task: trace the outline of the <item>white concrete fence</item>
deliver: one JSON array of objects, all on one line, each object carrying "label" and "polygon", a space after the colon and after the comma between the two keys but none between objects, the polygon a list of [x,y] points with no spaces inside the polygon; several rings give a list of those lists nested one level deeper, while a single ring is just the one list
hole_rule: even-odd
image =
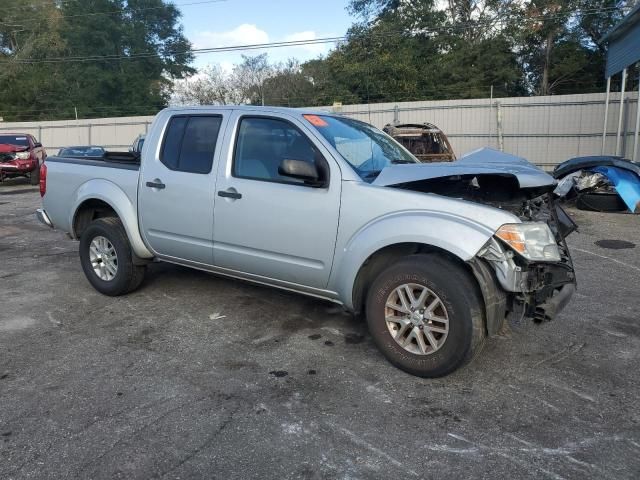
[{"label": "white concrete fence", "polygon": [[[403,123],[434,123],[447,134],[457,155],[485,146],[490,146],[525,158],[547,169],[567,159],[578,156],[601,154],[604,113],[605,93],[533,97],[387,103],[364,105],[348,105],[325,108],[381,127],[396,120]],[[83,120],[12,123],[0,123],[0,132],[30,133],[38,137],[52,155],[58,148],[75,145],[101,145],[108,149],[127,149],[138,134],[147,132],[153,117],[126,117]],[[621,154],[630,159],[632,155],[638,98],[637,92],[630,92],[625,95],[622,126]],[[605,154],[614,154],[620,107],[620,93],[612,93],[609,106]]]}]

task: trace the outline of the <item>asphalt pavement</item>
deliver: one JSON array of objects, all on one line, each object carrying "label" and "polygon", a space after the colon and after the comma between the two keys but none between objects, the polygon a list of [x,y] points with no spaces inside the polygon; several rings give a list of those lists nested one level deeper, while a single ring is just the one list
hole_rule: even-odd
[{"label": "asphalt pavement", "polygon": [[0,475],[1,479],[118,478],[320,479],[465,478],[635,479],[640,477],[640,242],[640,216],[569,211],[581,228],[569,240],[580,288],[565,311],[552,323],[513,322],[510,331],[489,341],[474,363],[445,378],[433,380],[414,378],[392,367],[375,348],[363,322],[330,303],[166,264],[151,265],[142,289],[125,297],[111,298],[98,294],[85,279],[78,260],[78,244],[38,223],[33,212],[41,204],[37,189],[18,179],[0,185]]}]

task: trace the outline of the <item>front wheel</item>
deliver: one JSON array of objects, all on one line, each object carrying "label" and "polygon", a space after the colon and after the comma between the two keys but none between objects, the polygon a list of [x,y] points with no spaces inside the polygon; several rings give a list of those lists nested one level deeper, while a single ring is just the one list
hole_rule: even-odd
[{"label": "front wheel", "polygon": [[366,305],[367,320],[372,337],[380,350],[391,363],[410,374],[422,377],[437,377],[447,375],[472,359],[481,349],[485,339],[484,319],[482,304],[474,281],[466,271],[455,263],[433,254],[422,254],[409,256],[381,272],[369,288]]},{"label": "front wheel", "polygon": [[31,186],[35,186],[39,185],[40,177],[40,165],[38,164],[35,170],[32,171],[29,175],[30,181]]},{"label": "front wheel", "polygon": [[134,265],[132,259],[132,253],[129,241],[121,221],[117,218],[111,217],[96,219],[83,231],[80,241],[80,257],[83,270],[88,280],[97,291],[109,296],[119,296],[135,290],[142,282],[145,272],[145,267]]}]

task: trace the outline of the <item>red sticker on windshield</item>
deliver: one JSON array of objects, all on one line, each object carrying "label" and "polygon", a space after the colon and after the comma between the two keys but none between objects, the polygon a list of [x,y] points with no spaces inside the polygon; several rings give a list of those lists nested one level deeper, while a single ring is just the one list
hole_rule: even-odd
[{"label": "red sticker on windshield", "polygon": [[313,125],[317,127],[324,127],[328,126],[328,123],[320,117],[316,115],[304,115],[304,118],[308,121]]}]

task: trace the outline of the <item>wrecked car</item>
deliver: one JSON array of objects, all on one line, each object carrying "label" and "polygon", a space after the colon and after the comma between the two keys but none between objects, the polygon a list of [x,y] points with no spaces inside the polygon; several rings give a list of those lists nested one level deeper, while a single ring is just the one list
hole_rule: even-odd
[{"label": "wrecked car", "polygon": [[559,197],[569,200],[575,199],[577,209],[605,212],[623,211],[627,210],[633,213],[640,212],[640,166],[621,157],[611,156],[588,156],[570,159],[558,165],[554,170],[553,175],[559,182],[555,192]]},{"label": "wrecked car", "polygon": [[47,156],[46,152],[42,145],[32,136],[28,134],[3,134],[0,134],[0,182],[7,178],[22,177],[29,177],[31,185],[39,185],[39,180],[40,166]]},{"label": "wrecked car", "polygon": [[388,124],[382,130],[401,144],[423,163],[440,162],[448,162],[455,161],[456,157],[454,152],[447,137],[442,130],[430,123],[425,123],[421,124]]},{"label": "wrecked car", "polygon": [[338,116],[283,108],[230,106],[165,109],[156,116],[141,154],[98,159],[50,158],[42,171],[43,206],[36,215],[46,225],[60,229],[79,241],[80,263],[90,284],[104,295],[123,295],[140,287],[149,262],[164,261],[316,297],[340,304],[349,312],[365,314],[374,342],[390,362],[411,374],[427,377],[447,375],[472,359],[488,337],[501,331],[509,314],[550,321],[565,307],[575,288],[574,272],[565,237],[576,227],[553,200],[554,178],[522,159],[486,149],[473,152],[454,163],[422,164],[393,138],[366,123]]}]

